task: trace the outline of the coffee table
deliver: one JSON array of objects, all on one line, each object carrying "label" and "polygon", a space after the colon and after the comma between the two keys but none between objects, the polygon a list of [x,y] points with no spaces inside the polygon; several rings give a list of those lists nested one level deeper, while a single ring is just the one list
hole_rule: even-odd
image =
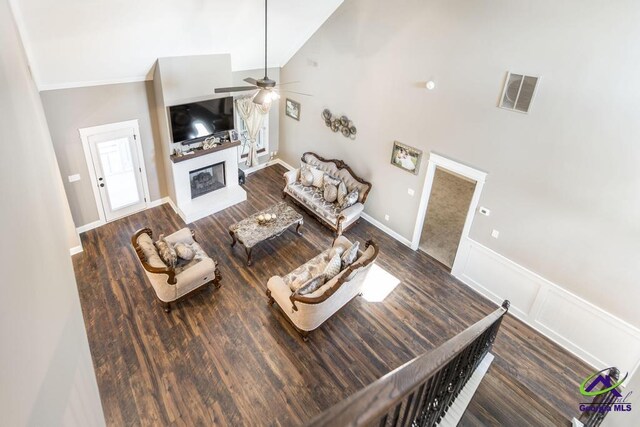
[{"label": "coffee table", "polygon": [[[299,230],[303,223],[303,217],[284,201],[278,204],[264,210],[256,213],[230,226],[229,231],[232,239],[231,248],[239,241],[245,247],[245,251],[247,255],[247,265],[251,267],[252,261],[252,250],[254,246],[263,241],[273,239],[279,236],[291,226],[297,224],[295,231],[297,235],[303,235]],[[270,221],[264,224],[258,223],[258,215],[276,214],[276,219]]]}]

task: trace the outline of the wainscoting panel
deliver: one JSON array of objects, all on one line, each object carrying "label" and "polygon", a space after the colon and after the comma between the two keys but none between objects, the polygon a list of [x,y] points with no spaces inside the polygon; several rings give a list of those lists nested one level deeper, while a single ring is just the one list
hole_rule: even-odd
[{"label": "wainscoting panel", "polygon": [[600,369],[611,366],[616,366],[624,373],[629,372],[631,377],[640,365],[640,330],[620,319],[508,259],[475,241],[467,238],[461,244],[461,249],[458,255],[462,258],[459,267],[452,273],[460,280],[486,297],[499,304],[505,299],[509,299],[512,304],[510,312],[518,318],[596,368]]},{"label": "wainscoting panel", "polygon": [[492,253],[473,245],[469,249],[465,272],[473,272],[473,276],[466,275],[467,280],[474,282],[474,287],[483,289],[482,294],[491,294],[491,299],[499,303],[508,298],[512,305],[511,311],[517,311],[520,317],[525,316],[531,311],[540,288],[539,283],[531,277],[525,274],[520,270],[512,268],[506,259],[495,257]]}]

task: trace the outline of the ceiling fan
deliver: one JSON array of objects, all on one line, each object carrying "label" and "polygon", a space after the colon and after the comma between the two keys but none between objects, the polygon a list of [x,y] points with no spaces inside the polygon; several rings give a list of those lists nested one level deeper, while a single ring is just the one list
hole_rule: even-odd
[{"label": "ceiling fan", "polygon": [[[246,78],[243,80],[252,86],[242,86],[218,88],[215,89],[214,93],[223,93],[244,91],[257,90],[257,91],[253,98],[253,102],[257,104],[268,104],[280,97],[275,88],[283,85],[283,84],[277,85],[275,81],[271,79],[267,76],[267,0],[265,0],[265,68],[265,73],[263,78],[258,80],[251,78]],[[296,92],[290,92],[306,96],[310,96],[312,95]],[[290,82],[285,84],[290,84],[297,83],[299,82]]]}]

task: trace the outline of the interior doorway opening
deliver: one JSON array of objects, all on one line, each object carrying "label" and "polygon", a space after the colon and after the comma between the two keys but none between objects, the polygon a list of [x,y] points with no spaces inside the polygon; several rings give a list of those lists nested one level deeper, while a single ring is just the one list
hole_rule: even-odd
[{"label": "interior doorway opening", "polygon": [[419,249],[437,260],[451,270],[460,241],[466,218],[476,185],[476,181],[440,167],[436,167],[426,216],[420,238]]},{"label": "interior doorway opening", "polygon": [[451,269],[454,277],[461,264],[459,255],[464,252],[462,243],[467,240],[487,174],[477,169],[431,152],[430,155],[411,247],[415,250],[421,249]]}]

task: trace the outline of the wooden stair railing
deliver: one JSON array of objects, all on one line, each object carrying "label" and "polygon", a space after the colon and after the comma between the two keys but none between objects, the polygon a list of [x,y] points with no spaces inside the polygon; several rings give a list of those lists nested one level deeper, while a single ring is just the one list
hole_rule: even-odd
[{"label": "wooden stair railing", "polygon": [[363,389],[320,414],[310,422],[307,426],[367,426],[371,425],[386,426],[433,426],[438,424],[486,354],[490,351],[503,317],[507,313],[510,303],[506,299],[500,308],[495,311],[432,351],[417,357],[387,374]]}]

